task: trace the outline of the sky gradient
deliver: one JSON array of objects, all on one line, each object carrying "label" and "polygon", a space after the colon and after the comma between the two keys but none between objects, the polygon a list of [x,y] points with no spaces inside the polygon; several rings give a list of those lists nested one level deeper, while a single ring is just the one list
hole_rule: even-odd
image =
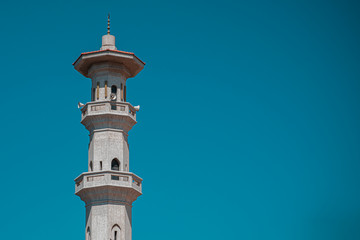
[{"label": "sky gradient", "polygon": [[1,165],[0,232],[3,239],[48,239],[57,240],[85,238],[85,210],[83,202],[74,194],[74,179],[87,169],[88,132],[81,124],[77,102],[90,102],[90,81],[74,70],[72,64],[81,53],[100,49],[102,35],[106,34],[107,14],[111,12],[111,33],[116,36],[117,49],[133,52],[147,65],[136,78],[127,81],[127,98],[130,103],[142,106],[137,116],[138,123],[129,133],[130,155],[130,170],[143,178],[143,195],[133,203],[133,239],[181,240],[186,239],[220,240],[225,239],[248,240],[360,240],[360,107],[360,27],[360,4],[356,1],[198,1],[15,1],[5,1],[0,9],[2,94],[0,103],[2,128],[0,141]]}]

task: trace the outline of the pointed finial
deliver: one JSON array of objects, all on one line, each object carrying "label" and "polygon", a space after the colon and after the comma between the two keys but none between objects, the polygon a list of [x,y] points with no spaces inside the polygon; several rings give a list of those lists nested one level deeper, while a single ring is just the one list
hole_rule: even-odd
[{"label": "pointed finial", "polygon": [[108,28],[107,33],[109,36],[110,34],[110,13],[108,13],[108,25],[107,30]]},{"label": "pointed finial", "polygon": [[102,45],[100,49],[101,50],[117,50],[116,46],[115,45],[115,36],[111,35],[110,34],[110,12],[108,15],[108,19],[107,34],[102,36]]}]

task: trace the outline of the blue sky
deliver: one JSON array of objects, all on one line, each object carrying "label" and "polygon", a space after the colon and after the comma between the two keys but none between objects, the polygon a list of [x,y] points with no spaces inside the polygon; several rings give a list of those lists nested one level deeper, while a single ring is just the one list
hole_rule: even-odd
[{"label": "blue sky", "polygon": [[2,94],[0,103],[2,128],[0,141],[1,165],[0,231],[3,239],[84,239],[85,211],[83,203],[74,193],[74,178],[86,170],[88,133],[80,123],[80,113],[76,106],[78,101],[90,101],[90,81],[74,70],[72,64],[81,53],[100,49],[102,35],[106,33],[106,13],[111,12],[111,32],[116,36],[118,50],[132,51],[147,64],[142,72],[127,83],[128,99],[133,105],[141,105],[137,124],[130,132],[130,170],[143,178],[143,195],[133,205],[133,239],[182,239],[307,240],[360,239],[360,126],[360,83],[360,28],[360,4],[354,1],[158,1],[4,1],[0,9]]}]

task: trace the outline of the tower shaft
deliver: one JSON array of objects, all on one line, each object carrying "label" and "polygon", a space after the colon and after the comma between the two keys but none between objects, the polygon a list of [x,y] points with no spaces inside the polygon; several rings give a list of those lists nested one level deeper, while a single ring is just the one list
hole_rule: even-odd
[{"label": "tower shaft", "polygon": [[100,51],[84,53],[74,62],[75,69],[85,76],[91,78],[92,82],[91,95],[91,100],[81,108],[81,122],[89,132],[88,170],[75,179],[75,193],[85,202],[86,212],[86,224],[85,228],[86,240],[132,240],[132,204],[142,193],[142,179],[130,171],[129,156],[128,133],[136,123],[136,112],[140,109],[126,102],[126,82],[128,78],[133,77],[144,68],[144,63],[133,54],[116,50],[114,36],[109,34],[103,36],[103,44]]}]

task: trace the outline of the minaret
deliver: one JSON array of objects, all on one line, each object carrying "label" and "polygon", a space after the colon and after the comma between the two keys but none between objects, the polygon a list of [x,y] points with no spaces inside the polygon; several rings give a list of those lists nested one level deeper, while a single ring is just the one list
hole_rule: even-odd
[{"label": "minaret", "polygon": [[86,224],[85,231],[87,240],[132,240],[132,204],[142,193],[142,179],[133,173],[129,171],[129,155],[128,132],[136,123],[136,114],[139,109],[126,101],[126,82],[128,78],[135,77],[143,68],[145,64],[132,53],[120,51],[115,47],[115,37],[110,34],[110,20],[108,16],[108,33],[102,37],[102,45],[99,51],[82,53],[78,59],[73,64],[76,70],[92,81],[91,96],[91,101],[81,107],[81,122],[89,132],[90,140],[88,150],[88,172],[83,173],[75,179],[75,193],[85,202],[86,212]]}]

